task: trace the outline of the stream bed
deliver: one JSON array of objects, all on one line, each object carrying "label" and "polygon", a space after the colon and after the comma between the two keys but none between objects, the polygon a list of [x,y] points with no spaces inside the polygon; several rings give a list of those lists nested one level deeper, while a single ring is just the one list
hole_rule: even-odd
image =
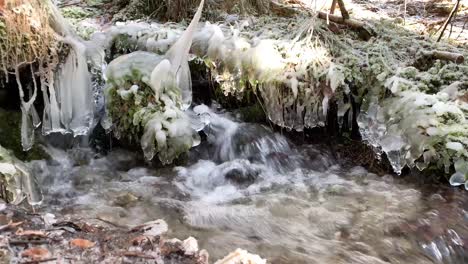
[{"label": "stream bed", "polygon": [[194,236],[202,248],[207,249],[212,259],[217,259],[240,247],[268,259],[270,263],[468,263],[468,198],[463,190],[445,187],[426,186],[393,175],[378,176],[361,167],[340,165],[325,147],[314,145],[295,145],[285,137],[262,125],[243,123],[226,113],[210,113],[209,125],[205,127],[206,140],[191,150],[185,166],[155,168],[142,162],[137,153],[121,149],[113,149],[106,155],[97,154],[88,148],[76,148],[65,150],[49,147],[48,151],[52,158],[48,161],[34,161],[30,163],[42,186],[48,186],[43,190],[45,199],[41,210],[65,217],[97,219],[119,226],[133,226],[157,219],[164,219],[170,227],[169,236],[184,238]]}]

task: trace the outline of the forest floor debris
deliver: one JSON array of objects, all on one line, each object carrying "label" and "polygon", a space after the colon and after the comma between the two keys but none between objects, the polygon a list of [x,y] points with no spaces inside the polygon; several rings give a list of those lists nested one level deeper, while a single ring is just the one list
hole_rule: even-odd
[{"label": "forest floor debris", "polygon": [[[96,219],[57,219],[51,214],[32,213],[19,207],[1,202],[0,215],[0,263],[127,263],[170,263],[203,264],[209,263],[209,255],[207,251],[199,248],[197,240],[192,237],[182,240],[164,237],[169,228],[165,221],[160,219],[135,227],[117,227]],[[261,264],[266,262],[259,257],[238,249],[236,253],[232,253],[224,259],[215,263],[248,263]],[[51,216],[55,220],[50,222]]]}]

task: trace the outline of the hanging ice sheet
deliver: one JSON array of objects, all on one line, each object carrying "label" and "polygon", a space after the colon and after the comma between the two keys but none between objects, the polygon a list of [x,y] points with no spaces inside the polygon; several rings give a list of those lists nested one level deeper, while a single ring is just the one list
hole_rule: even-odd
[{"label": "hanging ice sheet", "polygon": [[89,131],[93,123],[94,108],[93,101],[93,95],[91,81],[91,76],[88,70],[87,57],[87,48],[84,42],[80,38],[76,36],[68,23],[60,14],[55,5],[51,4],[51,25],[59,35],[63,43],[68,44],[70,50],[65,60],[59,67],[55,75],[50,77],[47,87],[43,86],[44,102],[43,125],[42,132],[46,135],[52,133],[73,133],[74,136],[81,135],[86,135]]}]

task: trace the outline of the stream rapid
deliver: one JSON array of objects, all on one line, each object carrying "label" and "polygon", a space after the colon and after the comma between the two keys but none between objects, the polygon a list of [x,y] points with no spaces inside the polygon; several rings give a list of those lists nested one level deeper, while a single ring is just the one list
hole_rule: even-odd
[{"label": "stream rapid", "polygon": [[326,148],[307,144],[295,145],[286,137],[262,125],[241,122],[227,112],[207,110],[200,119],[208,125],[203,129],[206,139],[190,151],[186,164],[182,166],[155,168],[141,161],[138,153],[114,148],[106,155],[95,153],[89,148],[74,148],[66,150],[51,147],[47,149],[52,159],[48,161],[34,161],[29,164],[40,181],[45,197],[42,210],[62,217],[96,219],[118,226],[131,226],[157,219],[164,219],[170,227],[168,236],[183,239],[193,235],[202,247],[208,250],[213,261],[238,248],[246,249],[267,259],[272,263],[468,263],[468,198],[462,190],[424,185],[392,175],[379,176],[361,167],[340,165]]}]

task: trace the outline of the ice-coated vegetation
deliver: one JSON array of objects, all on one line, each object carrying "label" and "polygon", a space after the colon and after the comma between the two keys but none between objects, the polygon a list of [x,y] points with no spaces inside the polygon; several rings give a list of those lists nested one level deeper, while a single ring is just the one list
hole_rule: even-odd
[{"label": "ice-coated vegetation", "polygon": [[[245,89],[253,89],[259,97],[269,119],[275,124],[298,131],[308,128],[325,125],[330,102],[337,103],[339,122],[347,122],[351,120],[342,120],[346,112],[351,112],[351,99],[363,105],[358,120],[363,138],[373,146],[378,154],[385,152],[397,174],[407,165],[422,170],[430,166],[451,172],[455,163],[467,163],[467,106],[466,93],[468,85],[467,63],[457,64],[453,62],[435,59],[427,56],[428,51],[436,50],[460,53],[466,56],[466,50],[443,44],[438,44],[427,38],[422,37],[417,41],[413,41],[415,34],[390,21],[369,22],[369,28],[377,34],[369,41],[360,40],[358,33],[346,30],[340,31],[339,35],[329,30],[325,21],[306,17],[293,20],[282,18],[260,17],[214,24],[206,22],[195,33],[191,52],[204,61],[225,94],[231,94],[242,98]],[[112,28],[106,33],[100,33],[122,50],[145,50],[163,54],[178,37],[184,28],[175,24],[144,24],[129,22]]]},{"label": "ice-coated vegetation", "polygon": [[[468,64],[433,58],[430,54],[435,51],[454,52],[467,56],[466,49],[433,42],[430,38],[418,36],[392,21],[368,21],[367,29],[377,34],[367,41],[361,39],[359,33],[348,29],[335,28],[314,16],[299,16],[294,19],[266,16],[244,19],[230,17],[221,23],[205,23],[197,27],[200,16],[200,8],[187,29],[182,23],[169,24],[124,22],[92,35],[89,42],[109,53],[111,46],[115,55],[140,50],[148,51],[118,58],[109,65],[107,80],[108,108],[116,135],[139,141],[148,159],[157,154],[164,163],[169,163],[176,156],[189,148],[195,140],[187,118],[183,111],[190,105],[191,95],[190,73],[187,65],[189,47],[194,55],[203,60],[224,93],[242,97],[247,90],[255,91],[268,118],[277,125],[298,131],[325,125],[330,103],[337,104],[338,121],[344,122],[343,117],[352,111],[351,100],[361,104],[358,121],[363,139],[373,146],[378,154],[385,153],[397,174],[406,166],[422,170],[428,167],[442,169],[447,173],[455,172],[451,182],[461,184],[466,177],[467,147],[467,111]],[[83,58],[91,53],[88,44],[77,38],[52,5],[51,25],[62,43],[67,44],[71,51],[56,75],[41,80],[46,105],[43,121],[43,132],[56,131],[72,131],[76,134],[85,133],[92,123],[90,78]],[[25,149],[30,145],[33,128],[38,125],[38,119],[32,106],[25,100],[23,107],[25,113],[23,125]],[[79,85],[81,89],[68,89],[68,83]],[[69,94],[76,98],[68,105]],[[171,144],[177,145],[176,151]]]},{"label": "ice-coated vegetation", "polygon": [[[200,140],[197,131],[193,129],[189,118],[183,111],[190,107],[192,96],[191,78],[188,63],[188,58],[193,36],[202,12],[204,1],[202,0],[199,6],[198,10],[189,26],[165,54],[161,56],[146,52],[134,52],[117,58],[110,63],[106,72],[108,101],[107,106],[109,113],[108,117],[114,120],[115,131],[117,136],[124,136],[131,140],[141,136],[140,143],[146,159],[151,160],[157,154],[160,161],[164,164],[169,164],[182,153],[186,152],[194,145],[198,145]],[[128,133],[135,130],[136,134]]]},{"label": "ice-coated vegetation", "polygon": [[30,171],[26,164],[16,158],[7,150],[0,145],[0,185],[4,191],[2,191],[2,195],[4,195],[3,200],[16,204],[20,203],[26,199],[29,204],[34,205],[41,204],[43,197],[38,184],[34,176]]},{"label": "ice-coated vegetation", "polygon": [[[22,146],[25,151],[33,147],[35,129],[42,125],[42,134],[59,133],[71,133],[75,136],[87,134],[92,126],[94,110],[91,77],[88,68],[88,58],[91,53],[83,40],[78,37],[57,8],[51,1],[35,1],[7,1],[5,13],[0,21],[0,66],[8,79],[8,71],[14,71],[20,97],[22,114],[21,131],[21,140]],[[42,91],[44,107],[42,123],[34,104],[39,94],[38,89]],[[33,87],[28,91],[22,82],[24,72],[31,74]]]},{"label": "ice-coated vegetation", "polygon": [[182,153],[186,152],[194,145],[199,143],[198,134],[192,128],[189,118],[182,110],[181,92],[178,87],[174,85],[174,80],[170,83],[163,83],[162,88],[156,95],[151,85],[151,73],[163,61],[163,57],[149,52],[134,52],[127,55],[123,55],[110,63],[106,71],[107,83],[106,91],[108,116],[113,124],[113,132],[118,138],[122,137],[134,143],[139,142],[147,159],[151,160],[156,154],[163,164],[169,164]]}]

